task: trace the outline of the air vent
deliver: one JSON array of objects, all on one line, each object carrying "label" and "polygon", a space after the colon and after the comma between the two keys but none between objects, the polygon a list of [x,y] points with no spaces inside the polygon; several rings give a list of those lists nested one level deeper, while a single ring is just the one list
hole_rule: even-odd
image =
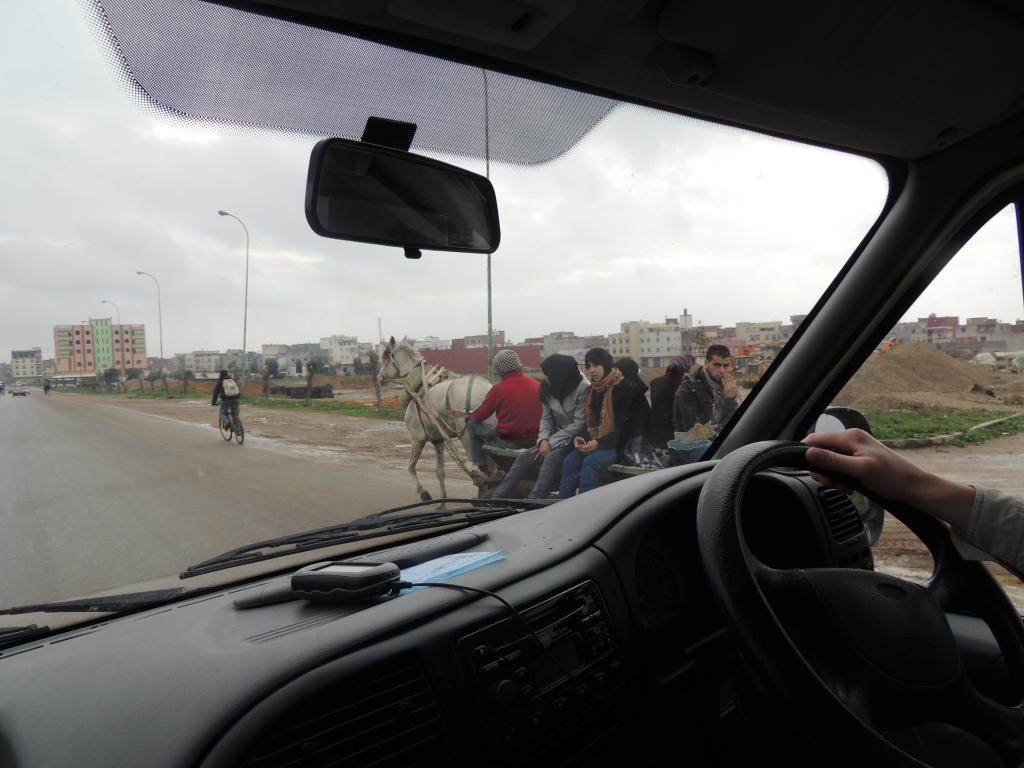
[{"label": "air vent", "polygon": [[823,504],[833,539],[838,543],[843,543],[855,538],[863,532],[863,523],[852,501],[847,494],[835,489],[823,489],[819,489],[819,496]]},{"label": "air vent", "polygon": [[408,660],[379,667],[329,686],[289,711],[286,716],[271,724],[242,765],[263,768],[283,768],[287,766],[317,766],[401,768],[434,764],[441,761],[443,727],[435,695],[420,663]]}]

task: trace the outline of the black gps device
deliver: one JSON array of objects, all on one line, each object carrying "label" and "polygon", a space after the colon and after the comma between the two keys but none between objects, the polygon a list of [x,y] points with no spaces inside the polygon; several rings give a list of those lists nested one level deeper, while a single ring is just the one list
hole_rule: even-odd
[{"label": "black gps device", "polygon": [[377,563],[334,561],[326,561],[309,565],[295,572],[291,578],[291,589],[294,594],[313,602],[334,603],[357,602],[388,593],[400,577],[400,569],[396,564],[389,562]]}]

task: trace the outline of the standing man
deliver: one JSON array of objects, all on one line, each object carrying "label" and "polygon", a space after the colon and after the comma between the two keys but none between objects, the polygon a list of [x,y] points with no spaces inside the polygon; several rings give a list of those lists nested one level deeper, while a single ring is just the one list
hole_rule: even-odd
[{"label": "standing man", "polygon": [[[704,366],[683,378],[675,395],[673,414],[673,428],[677,440],[691,442],[702,438],[709,439],[718,434],[723,426],[732,416],[738,408],[736,399],[738,386],[733,373],[734,361],[728,348],[723,345],[716,344],[708,347]],[[693,431],[701,425],[705,428]]]},{"label": "standing man", "polygon": [[230,378],[227,370],[221,370],[218,381],[213,392],[211,405],[216,406],[220,397],[220,413],[219,417],[221,425],[227,422],[229,412],[237,419],[239,415],[239,400],[241,392],[237,382]]},{"label": "standing man", "polygon": [[[501,381],[491,388],[484,400],[472,413],[453,411],[455,417],[466,417],[470,443],[470,459],[483,476],[488,474],[483,449],[484,445],[511,448],[531,448],[536,443],[542,410],[539,382],[523,374],[521,361],[516,351],[505,349],[495,354],[493,361],[494,370],[501,376]],[[493,414],[497,416],[497,426],[492,426],[484,422]]]}]

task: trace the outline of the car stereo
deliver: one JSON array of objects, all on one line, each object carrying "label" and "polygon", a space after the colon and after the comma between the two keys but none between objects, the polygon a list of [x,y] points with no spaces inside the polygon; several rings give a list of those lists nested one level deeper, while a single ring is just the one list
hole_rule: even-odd
[{"label": "car stereo", "polygon": [[[622,683],[621,665],[611,627],[600,593],[592,582],[585,582],[521,612],[522,619],[509,617],[458,640],[459,654],[469,671],[485,724],[485,738],[494,755],[507,759],[539,741],[554,727],[560,730],[598,705]],[[526,629],[524,622],[532,629],[532,636]]]}]

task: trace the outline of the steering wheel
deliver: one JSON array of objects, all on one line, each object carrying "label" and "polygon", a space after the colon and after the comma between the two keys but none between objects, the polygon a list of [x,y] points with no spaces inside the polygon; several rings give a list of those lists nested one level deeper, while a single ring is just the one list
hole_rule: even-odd
[{"label": "steering wheel", "polygon": [[[778,570],[755,559],[744,539],[741,516],[743,494],[756,472],[776,467],[811,469],[805,460],[806,444],[767,440],[737,449],[717,464],[704,484],[698,503],[697,528],[699,548],[712,593],[741,650],[747,669],[770,691],[805,730],[855,765],[927,766],[932,765],[1024,765],[1024,704],[1006,705],[981,694],[968,677],[944,611],[974,614],[984,620],[995,635],[1007,664],[1014,690],[1024,691],[1024,626],[1004,592],[980,562],[964,560],[954,548],[948,528],[928,515],[884,499],[874,498],[918,536],[932,553],[936,567],[932,578],[923,586],[873,571],[835,568]],[[923,746],[923,733],[940,741]]]}]

